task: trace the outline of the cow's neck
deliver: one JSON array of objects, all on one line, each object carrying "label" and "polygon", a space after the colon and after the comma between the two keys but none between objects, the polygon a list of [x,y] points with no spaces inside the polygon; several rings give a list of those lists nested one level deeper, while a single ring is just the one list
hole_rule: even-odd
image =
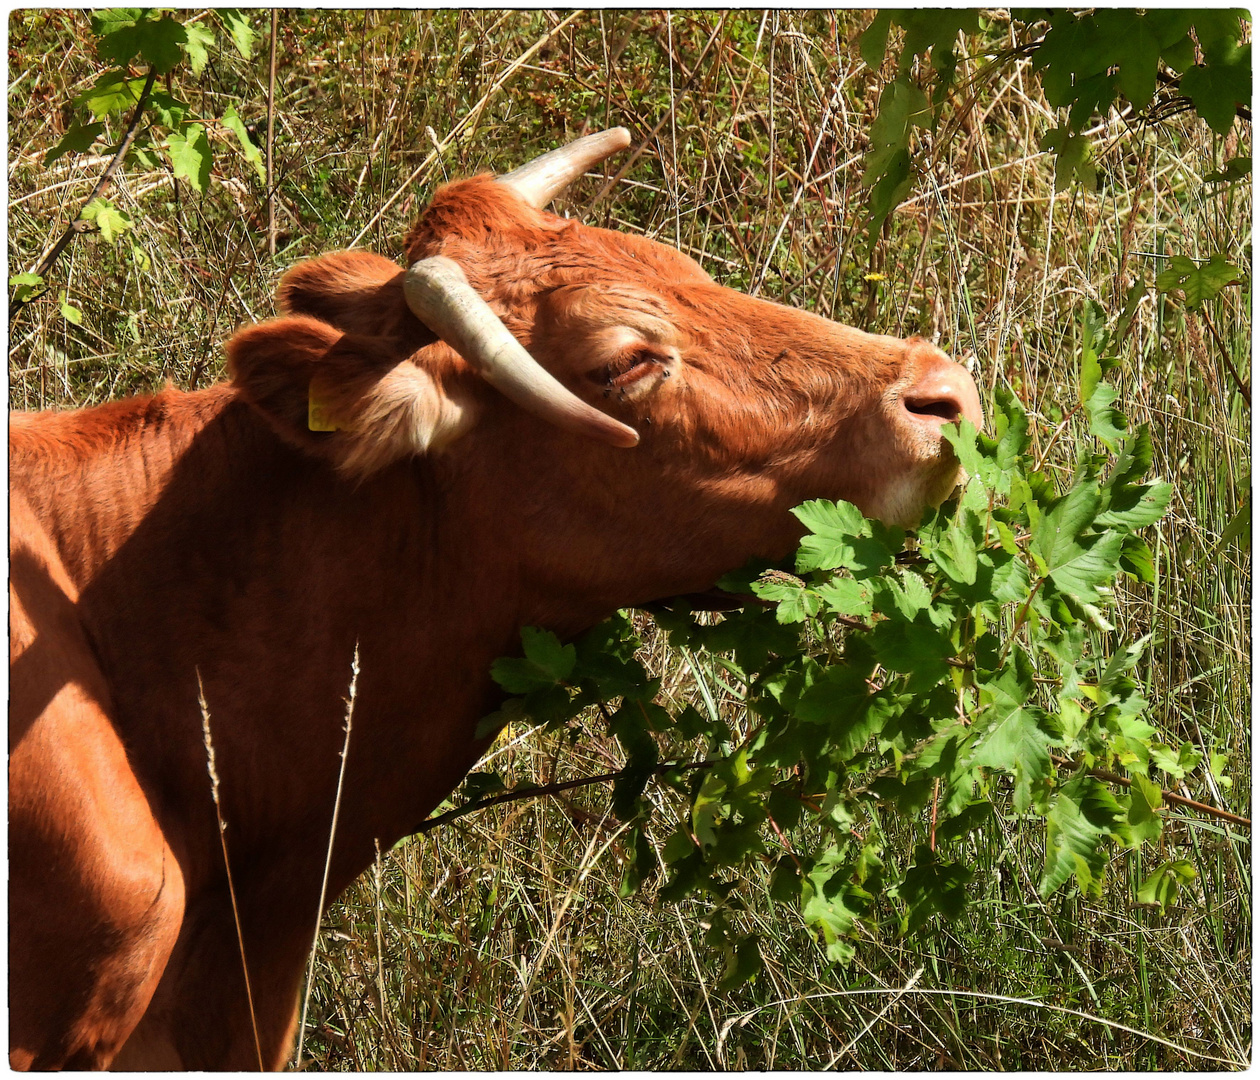
[{"label": "cow's neck", "polygon": [[[100,445],[42,478],[33,435],[18,455],[25,488],[45,495],[40,512],[54,536],[89,535],[91,540],[63,553],[81,592],[79,608],[118,699],[112,705],[161,817],[193,804],[199,820],[171,834],[213,838],[197,679],[204,689],[234,860],[302,859],[290,873],[309,877],[309,855],[326,841],[344,738],[345,703],[356,643],[360,667],[341,810],[334,887],[354,876],[371,857],[375,839],[386,845],[412,828],[458,781],[483,747],[473,736],[478,720],[498,703],[487,673],[492,659],[518,647],[521,595],[507,546],[487,559],[483,522],[426,469],[399,465],[356,486],[339,480],[331,468],[282,444],[257,415],[226,390],[160,395],[162,422],[138,422],[158,405],[132,401],[136,425],[110,423],[125,433],[116,444]],[[217,873],[218,850],[187,853],[191,872]],[[56,418],[56,424],[95,423],[90,411]],[[565,631],[596,618],[570,611]],[[200,805],[186,793],[201,786],[208,796]]]}]

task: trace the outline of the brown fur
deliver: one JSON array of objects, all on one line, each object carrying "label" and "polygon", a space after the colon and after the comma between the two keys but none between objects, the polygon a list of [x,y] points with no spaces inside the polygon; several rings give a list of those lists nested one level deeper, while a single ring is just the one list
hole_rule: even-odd
[{"label": "brown fur", "polygon": [[[798,535],[788,508],[808,497],[843,497],[890,518],[909,518],[953,484],[957,468],[932,425],[907,413],[903,393],[942,378],[967,398],[968,381],[931,346],[867,334],[718,287],[685,255],[639,238],[588,228],[524,206],[506,189],[480,177],[443,188],[406,241],[407,257],[451,256],[515,334],[566,386],[640,430],[640,446],[620,451],[549,426],[500,397],[406,310],[396,266],[364,252],[327,256],[292,270],[279,290],[285,317],[241,331],[227,347],[234,383],[187,395],[173,391],[74,413],[14,418],[11,428],[10,1062],[19,1067],[99,1066],[246,1069],[258,1066],[202,743],[198,679],[208,703],[264,1065],[282,1067],[293,1035],[297,995],[316,911],[341,749],[343,700],[356,643],[362,668],[332,869],[330,899],[446,796],[485,747],[473,731],[500,699],[487,674],[492,659],[516,649],[520,626],[538,624],[570,637],[617,608],[704,589],[752,555],[783,555]],[[312,393],[343,430],[307,430]]]}]

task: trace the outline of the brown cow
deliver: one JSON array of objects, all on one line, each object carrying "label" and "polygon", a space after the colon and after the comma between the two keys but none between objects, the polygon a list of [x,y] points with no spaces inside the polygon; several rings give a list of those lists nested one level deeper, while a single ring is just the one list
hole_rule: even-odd
[{"label": "brown cow", "polygon": [[[357,642],[362,663],[329,889],[331,899],[451,791],[486,746],[474,729],[499,700],[487,673],[493,659],[513,651],[526,624],[573,636],[618,608],[703,590],[753,555],[783,556],[800,534],[789,508],[810,497],[845,498],[890,521],[908,522],[954,487],[959,471],[939,427],[961,415],[980,422],[977,392],[968,374],[927,342],[875,336],[720,287],[676,249],[552,216],[542,208],[574,177],[630,140],[622,128],[578,141],[498,181],[482,176],[443,187],[405,241],[409,272],[376,255],[346,251],[297,266],[279,288],[284,317],[240,331],[227,345],[232,383],[193,393],[171,391],[74,412],[11,419],[10,1059],[16,1067],[280,1068],[287,1058],[320,889],[341,749],[348,670]],[[258,1041],[255,1037],[203,748],[199,682],[208,703]]]}]

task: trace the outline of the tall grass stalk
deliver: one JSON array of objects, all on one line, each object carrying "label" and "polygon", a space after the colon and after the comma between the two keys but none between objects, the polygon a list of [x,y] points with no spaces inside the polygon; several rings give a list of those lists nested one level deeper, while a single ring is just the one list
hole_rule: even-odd
[{"label": "tall grass stalk", "polygon": [[265,1069],[263,1059],[241,921],[231,870],[226,834],[227,824],[223,816],[220,798],[220,786],[211,731],[210,714],[203,687],[200,672],[197,672],[198,700],[202,718],[203,742],[206,750],[208,771],[211,781],[211,789],[229,893],[245,985],[252,1032],[260,1071]]},{"label": "tall grass stalk", "polygon": [[336,834],[351,735],[359,669],[359,647],[356,641],[351,667],[351,678],[347,694],[344,727],[345,736],[343,744],[323,875],[312,943],[294,1062],[294,1067],[301,1069],[307,1018],[320,932],[327,895],[327,889]]}]

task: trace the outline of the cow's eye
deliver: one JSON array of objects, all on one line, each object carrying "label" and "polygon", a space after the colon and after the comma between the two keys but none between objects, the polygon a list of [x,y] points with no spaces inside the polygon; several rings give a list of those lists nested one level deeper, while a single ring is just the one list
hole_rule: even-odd
[{"label": "cow's eye", "polygon": [[604,387],[613,388],[625,387],[654,372],[658,371],[669,363],[673,356],[670,350],[645,345],[629,349],[594,370],[590,375],[593,380]]}]

